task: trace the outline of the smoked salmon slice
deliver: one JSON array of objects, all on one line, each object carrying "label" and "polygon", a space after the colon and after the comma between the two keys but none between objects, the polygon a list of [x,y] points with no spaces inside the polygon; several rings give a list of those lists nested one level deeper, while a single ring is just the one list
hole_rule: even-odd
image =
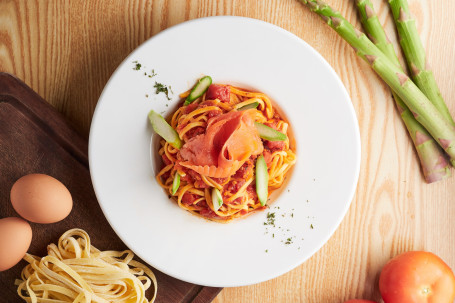
[{"label": "smoked salmon slice", "polygon": [[205,134],[201,134],[192,138],[184,144],[180,151],[180,154],[183,160],[180,164],[195,171],[201,175],[218,178],[225,178],[234,174],[244,163],[248,159],[252,156],[263,153],[263,144],[254,125],[254,109],[242,111],[233,111],[211,118],[208,122]]}]

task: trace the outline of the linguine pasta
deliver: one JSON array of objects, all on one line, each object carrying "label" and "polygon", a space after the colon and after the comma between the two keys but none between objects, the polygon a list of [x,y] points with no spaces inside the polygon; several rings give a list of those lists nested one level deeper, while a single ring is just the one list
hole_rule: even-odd
[{"label": "linguine pasta", "polygon": [[[71,229],[62,235],[56,245],[52,243],[48,247],[48,255],[42,258],[28,254],[24,258],[29,264],[22,271],[21,280],[17,280],[19,296],[27,302],[36,303],[62,303],[66,302],[83,303],[116,303],[125,302],[146,303],[154,301],[157,293],[157,281],[152,271],[144,265],[133,260],[134,254],[131,250],[119,251],[101,251],[91,245],[89,235],[82,229]],[[145,296],[145,291],[153,284],[154,290],[153,297],[149,302]]]},{"label": "linguine pasta", "polygon": [[[255,188],[255,175],[254,170],[256,155],[246,160],[240,168],[230,176],[223,178],[215,178],[185,167],[180,151],[164,140],[160,140],[159,154],[165,164],[156,176],[156,180],[159,184],[180,207],[192,213],[217,222],[228,222],[234,219],[265,208],[258,200]],[[236,87],[220,84],[217,88],[230,92],[224,101],[205,93],[191,104],[179,107],[170,118],[170,126],[177,131],[179,137],[185,145],[200,134],[204,134],[210,121],[223,114],[227,114],[236,112],[247,106],[255,122],[267,125],[284,134],[288,133],[288,123],[282,119],[273,107],[270,99],[264,93],[247,91]],[[266,159],[269,177],[268,189],[269,194],[282,186],[287,174],[296,161],[295,149],[290,145],[289,138],[282,142],[269,142],[263,139],[264,147],[262,154]],[[214,187],[221,192],[223,203],[221,207],[215,207],[211,197],[211,192]],[[177,191],[173,193],[173,181],[177,173],[180,175],[181,184]],[[189,91],[180,95],[181,98],[187,98]]]}]

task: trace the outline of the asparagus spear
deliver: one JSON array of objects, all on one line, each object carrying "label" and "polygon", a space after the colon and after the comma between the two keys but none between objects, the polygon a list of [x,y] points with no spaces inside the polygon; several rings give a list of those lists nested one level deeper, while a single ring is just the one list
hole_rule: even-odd
[{"label": "asparagus spear", "polygon": [[[443,152],[436,142],[429,134],[426,130],[414,117],[410,111],[398,95],[392,91],[393,96],[396,102],[397,107],[414,144],[421,163],[424,176],[427,183],[437,182],[451,176],[449,164],[446,160]],[[389,40],[374,10],[373,5],[370,0],[357,0],[357,5],[361,19],[362,24],[366,32],[372,41],[395,65],[401,69],[401,66],[392,44]]]},{"label": "asparagus spear", "polygon": [[411,73],[411,77],[415,83],[447,120],[453,125],[455,124],[445,103],[440,92],[433,74],[426,61],[426,56],[424,48],[419,36],[416,26],[415,21],[410,14],[407,0],[389,0],[389,4],[391,8],[400,39],[400,44],[405,55],[408,67]]},{"label": "asparagus spear", "polygon": [[310,8],[310,10],[316,13],[344,39],[355,49],[360,57],[370,64],[373,69],[398,95],[405,103],[411,111],[414,116],[443,148],[453,161],[455,161],[455,127],[448,122],[436,108],[412,81],[409,77],[405,74],[396,66],[367,38],[365,34],[355,29],[342,15],[320,0],[299,0],[304,4]]}]

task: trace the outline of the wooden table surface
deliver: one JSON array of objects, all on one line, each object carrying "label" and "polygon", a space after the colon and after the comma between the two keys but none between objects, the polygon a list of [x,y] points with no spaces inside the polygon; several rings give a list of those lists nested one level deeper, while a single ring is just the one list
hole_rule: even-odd
[{"label": "wooden table surface", "polygon": [[[362,156],[360,176],[357,190],[349,211],[338,229],[325,246],[305,263],[288,273],[270,281],[250,286],[224,289],[215,300],[216,303],[239,302],[328,302],[339,303],[351,298],[380,299],[377,285],[380,269],[393,255],[410,250],[429,250],[441,256],[451,268],[455,268],[455,176],[448,180],[430,185],[424,183],[413,146],[398,115],[388,89],[364,62],[357,57],[353,50],[319,19],[296,0],[180,0],[76,1],[0,0],[0,70],[12,73],[24,81],[67,117],[79,132],[87,138],[93,112],[102,89],[112,73],[125,57],[141,43],[164,29],[190,19],[215,15],[236,15],[260,19],[277,25],[293,33],[313,46],[335,69],[349,92],[359,121],[362,144]],[[455,115],[455,44],[453,38],[455,34],[455,0],[409,0],[411,9],[417,19],[419,30],[441,91],[451,112]],[[391,39],[395,42],[396,36],[389,8],[385,0],[374,0],[375,8]],[[341,11],[345,17],[359,27],[359,21],[353,0],[326,0],[329,4]]]}]

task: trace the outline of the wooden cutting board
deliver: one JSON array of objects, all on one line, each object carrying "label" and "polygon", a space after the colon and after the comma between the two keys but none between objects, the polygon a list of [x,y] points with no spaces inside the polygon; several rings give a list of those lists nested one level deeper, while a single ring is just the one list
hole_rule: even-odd
[{"label": "wooden cutting board", "polygon": [[[123,250],[127,248],[114,232],[104,216],[96,199],[89,174],[87,148],[89,143],[72,129],[61,115],[38,95],[22,82],[10,74],[0,73],[0,218],[18,216],[10,202],[10,190],[15,181],[22,176],[31,173],[44,173],[56,178],[66,185],[72,194],[74,204],[71,214],[63,221],[53,224],[32,224],[33,238],[28,252],[35,255],[42,256],[46,254],[46,248],[49,243],[56,243],[61,235],[66,231],[73,228],[81,228],[88,232],[94,246],[102,250]],[[205,287],[184,282],[168,276],[154,269],[158,282],[158,293],[156,302],[201,303],[211,302],[222,288]],[[21,270],[27,263],[23,261],[5,272],[0,272],[0,302],[23,302],[17,294],[14,280],[20,277]]]}]

